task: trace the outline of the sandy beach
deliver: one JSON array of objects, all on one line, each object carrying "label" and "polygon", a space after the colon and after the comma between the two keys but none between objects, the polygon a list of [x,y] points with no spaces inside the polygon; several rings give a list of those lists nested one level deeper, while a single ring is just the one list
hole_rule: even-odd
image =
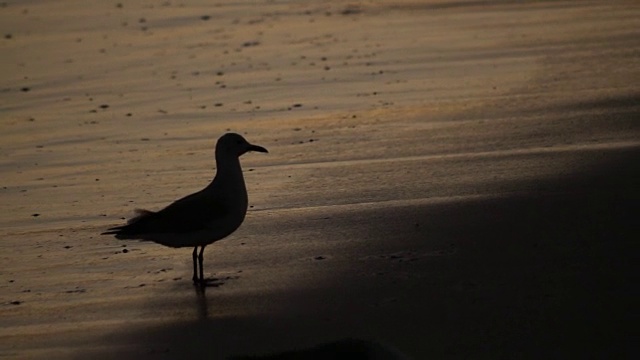
[{"label": "sandy beach", "polygon": [[[316,350],[316,358],[334,358],[341,350],[356,359],[386,358],[382,348],[410,359],[495,358],[632,358],[637,351],[637,278],[640,196],[640,4],[634,1],[287,1],[143,1],[0,1],[0,324],[0,359],[145,359],[310,358],[290,351]],[[134,208],[156,210],[207,185],[215,173],[214,148],[217,138],[230,130],[269,150],[269,154],[250,153],[241,157],[251,205],[245,222],[235,234],[206,248],[206,275],[218,280],[201,292],[191,284],[191,249],[174,249],[147,242],[123,241],[99,233],[132,217]]]}]

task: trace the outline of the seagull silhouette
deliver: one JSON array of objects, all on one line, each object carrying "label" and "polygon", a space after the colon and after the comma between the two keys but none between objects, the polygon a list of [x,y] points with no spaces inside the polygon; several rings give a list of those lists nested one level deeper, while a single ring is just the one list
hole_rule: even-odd
[{"label": "seagull silhouette", "polygon": [[220,137],[216,145],[215,155],[217,172],[212,182],[204,189],[180,199],[157,212],[136,208],[136,216],[127,221],[126,225],[118,226],[109,229],[101,235],[113,234],[117,239],[135,239],[154,242],[174,248],[193,247],[193,283],[202,285],[206,283],[203,273],[203,253],[206,246],[231,234],[241,225],[245,217],[248,205],[248,197],[240,163],[239,157],[249,151],[269,153],[264,147],[250,144],[240,134],[228,133]]}]

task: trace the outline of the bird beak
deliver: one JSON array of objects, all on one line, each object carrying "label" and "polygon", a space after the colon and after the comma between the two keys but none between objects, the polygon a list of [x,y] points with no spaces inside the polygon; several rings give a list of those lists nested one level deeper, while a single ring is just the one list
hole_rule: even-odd
[{"label": "bird beak", "polygon": [[248,149],[248,151],[255,151],[257,152],[268,153],[268,151],[266,148],[256,145],[250,145]]}]

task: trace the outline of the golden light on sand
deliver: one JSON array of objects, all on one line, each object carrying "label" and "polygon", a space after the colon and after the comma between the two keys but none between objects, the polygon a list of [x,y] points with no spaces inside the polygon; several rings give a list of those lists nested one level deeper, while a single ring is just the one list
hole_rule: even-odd
[{"label": "golden light on sand", "polygon": [[[363,339],[392,346],[412,358],[529,357],[624,357],[632,350],[630,333],[631,245],[637,237],[636,221],[639,90],[640,8],[633,2],[522,1],[518,2],[437,1],[326,2],[88,1],[0,2],[0,240],[0,356],[10,358],[221,358],[301,349],[346,338]],[[190,285],[190,250],[175,250],[148,243],[124,242],[97,235],[126,218],[138,207],[156,210],[207,185],[214,173],[214,143],[219,136],[232,130],[269,149],[269,156],[242,158],[250,206],[244,225],[234,235],[206,249],[207,272],[220,281],[200,294]]]}]

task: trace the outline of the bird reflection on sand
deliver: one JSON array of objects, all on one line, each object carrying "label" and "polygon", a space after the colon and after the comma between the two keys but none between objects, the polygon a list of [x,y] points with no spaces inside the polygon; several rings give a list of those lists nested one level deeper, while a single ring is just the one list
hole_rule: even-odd
[{"label": "bird reflection on sand", "polygon": [[207,286],[199,286],[195,287],[194,286],[196,298],[197,315],[197,319],[200,321],[204,320],[208,320],[209,314],[208,309],[208,305],[206,296],[206,292]]}]

